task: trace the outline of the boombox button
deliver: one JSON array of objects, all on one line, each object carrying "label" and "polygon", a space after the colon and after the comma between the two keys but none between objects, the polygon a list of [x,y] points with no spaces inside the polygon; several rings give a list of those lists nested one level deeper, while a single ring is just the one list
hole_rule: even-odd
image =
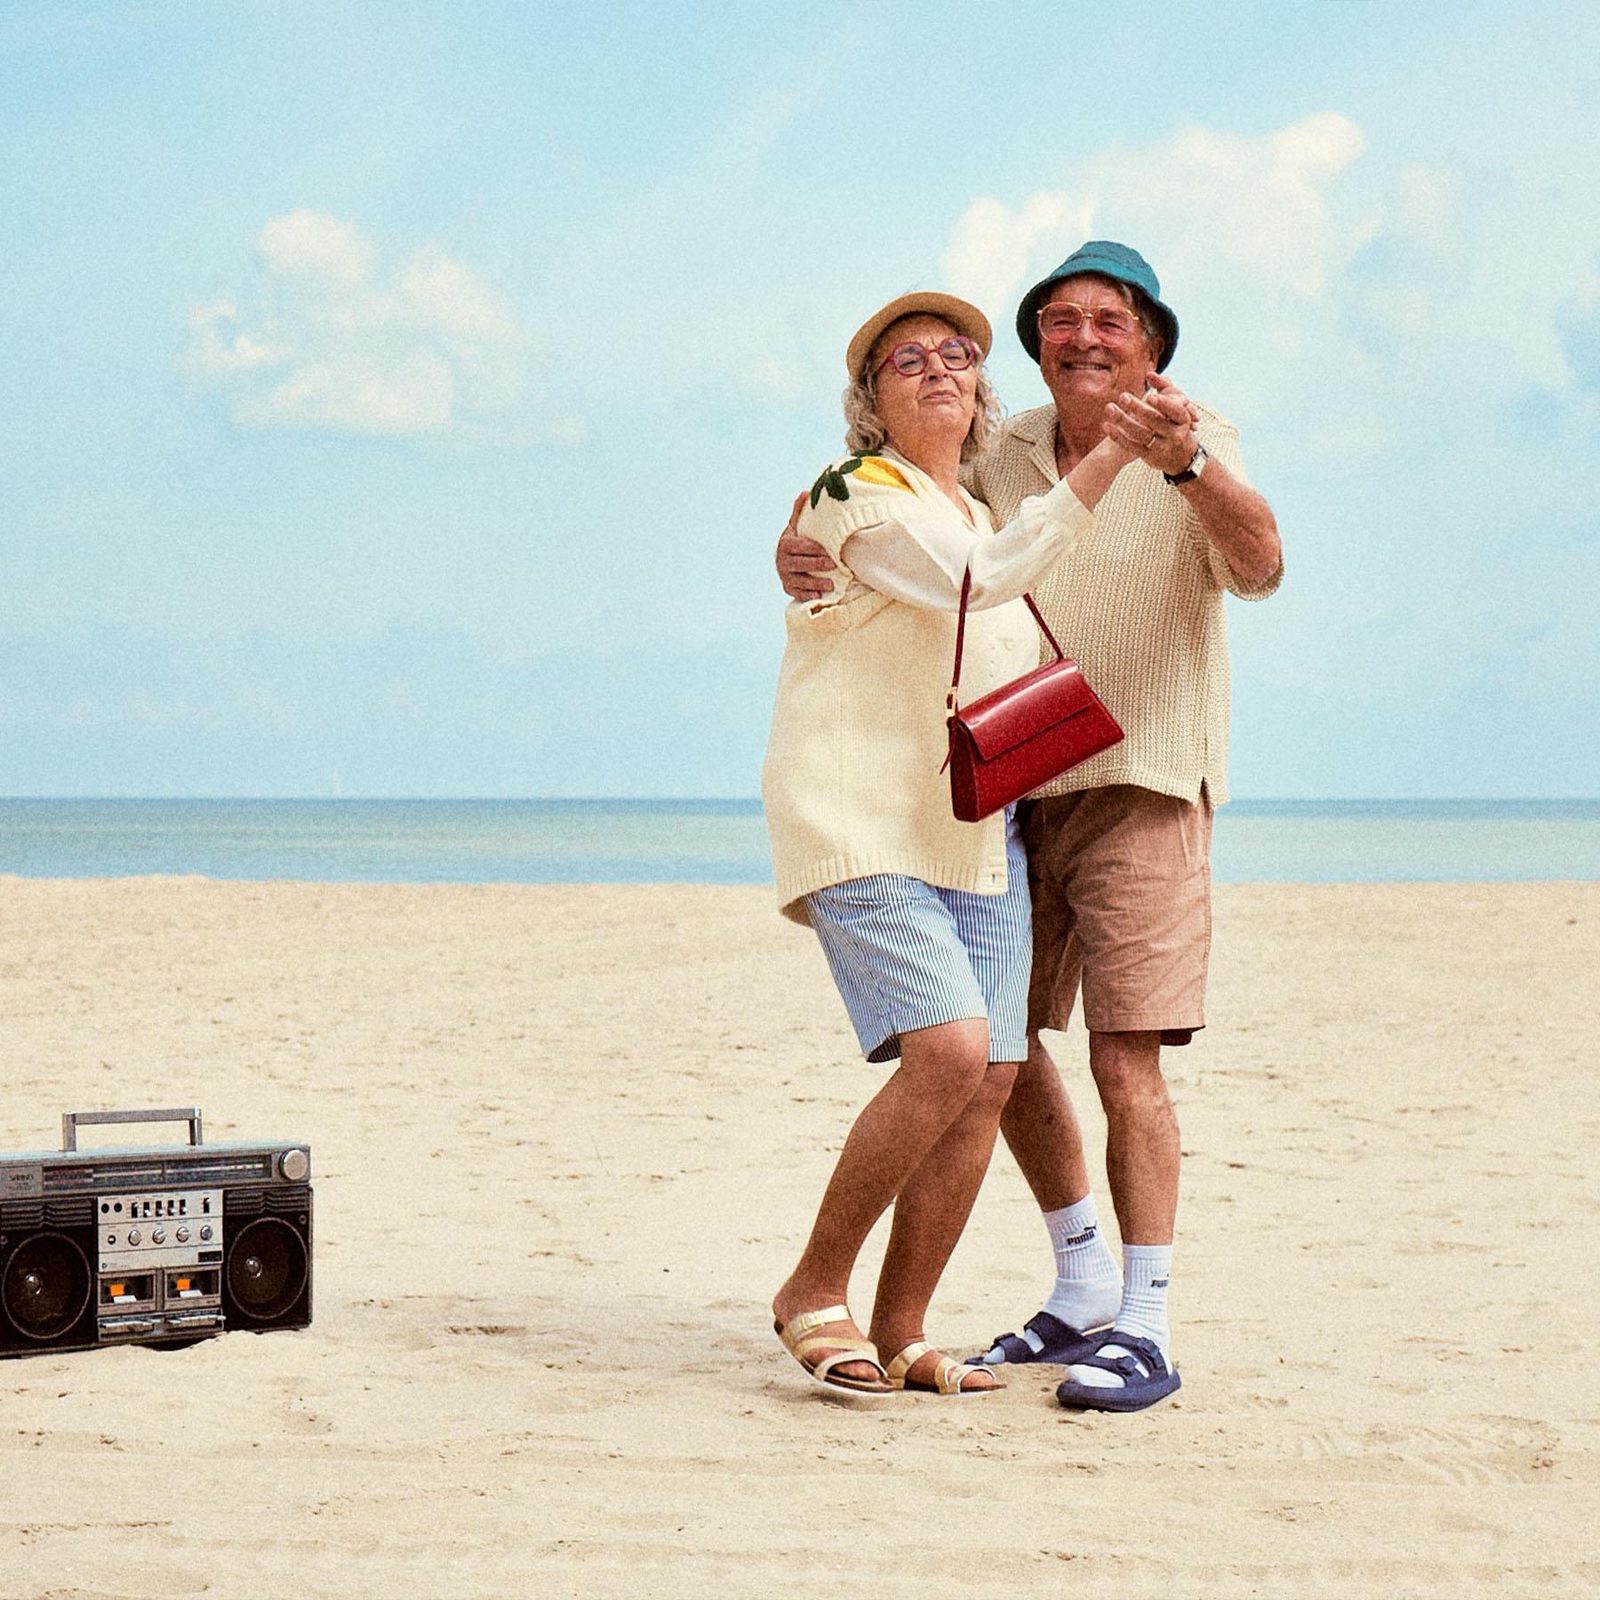
[{"label": "boombox button", "polygon": [[130,1229],[127,1236],[127,1241],[130,1246],[138,1246],[142,1240],[142,1235],[139,1229]]},{"label": "boombox button", "polygon": [[164,1243],[166,1238],[166,1232],[164,1228],[158,1227],[152,1230],[151,1238],[153,1243],[158,1245]]},{"label": "boombox button", "polygon": [[180,1226],[175,1231],[175,1238],[179,1243],[187,1242],[190,1236],[190,1230],[185,1226]]}]

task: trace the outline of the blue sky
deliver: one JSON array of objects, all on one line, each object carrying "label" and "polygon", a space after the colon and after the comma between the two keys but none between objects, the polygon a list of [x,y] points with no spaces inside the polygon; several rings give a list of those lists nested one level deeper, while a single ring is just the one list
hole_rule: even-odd
[{"label": "blue sky", "polygon": [[843,343],[867,311],[907,287],[944,287],[979,300],[1000,330],[991,371],[1010,410],[1045,398],[1008,325],[1019,293],[1088,236],[1122,238],[1147,253],[1183,323],[1174,379],[1240,424],[1247,469],[1279,513],[1289,577],[1271,603],[1234,607],[1234,793],[1243,796],[1600,796],[1600,575],[1594,494],[1600,479],[1600,151],[1592,136],[1600,6],[1361,1],[1132,5],[755,5],[160,3],[0,5],[0,513],[10,570],[0,593],[0,793],[94,795],[754,795],[783,626],[770,553],[789,501],[839,445]]}]

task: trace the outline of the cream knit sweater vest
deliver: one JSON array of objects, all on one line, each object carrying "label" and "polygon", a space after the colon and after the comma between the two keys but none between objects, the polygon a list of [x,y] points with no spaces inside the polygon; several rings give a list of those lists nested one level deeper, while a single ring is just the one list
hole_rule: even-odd
[{"label": "cream knit sweater vest", "polygon": [[[948,775],[941,772],[947,748],[946,699],[954,653],[956,615],[895,602],[851,577],[840,550],[852,532],[884,518],[883,496],[906,493],[852,481],[847,501],[824,494],[800,516],[799,531],[823,544],[840,567],[831,596],[812,604],[790,603],[786,615],[787,637],[763,773],[762,792],[780,907],[792,920],[806,921],[800,897],[827,885],[878,873],[904,873],[941,887],[998,895],[1006,889],[1004,822],[1000,814],[971,825],[952,816]],[[965,703],[1036,666],[1038,631],[1023,602],[1014,600],[968,614],[961,692]],[[929,481],[911,472],[924,513],[960,515]]]}]

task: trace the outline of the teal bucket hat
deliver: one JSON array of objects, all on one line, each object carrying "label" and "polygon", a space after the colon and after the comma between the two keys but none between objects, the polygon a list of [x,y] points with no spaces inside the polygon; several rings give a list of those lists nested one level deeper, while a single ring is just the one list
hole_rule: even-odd
[{"label": "teal bucket hat", "polygon": [[1141,293],[1154,312],[1163,334],[1163,350],[1156,369],[1163,372],[1175,353],[1179,332],[1176,315],[1160,298],[1160,285],[1156,274],[1138,251],[1118,242],[1099,240],[1087,242],[1026,293],[1017,310],[1016,328],[1021,343],[1036,364],[1040,359],[1040,340],[1037,323],[1038,310],[1052,285],[1064,279],[1085,274],[1099,275],[1129,285]]}]

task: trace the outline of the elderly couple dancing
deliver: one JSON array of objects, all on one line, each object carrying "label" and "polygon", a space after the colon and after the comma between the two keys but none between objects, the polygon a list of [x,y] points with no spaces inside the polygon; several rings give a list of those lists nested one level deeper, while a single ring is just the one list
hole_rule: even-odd
[{"label": "elderly couple dancing", "polygon": [[[873,313],[848,342],[847,455],[825,470],[779,544],[778,567],[793,602],[762,784],[782,912],[815,930],[868,1062],[898,1064],[850,1129],[800,1259],[772,1302],[777,1334],[815,1383],[844,1395],[990,1393],[1006,1363],[1062,1364],[1061,1404],[1078,1409],[1139,1411],[1179,1388],[1167,1307],[1180,1161],[1178,1130],[1160,1059],[1202,1027],[1209,938],[1211,806],[1224,801],[1229,683],[1222,594],[1263,598],[1278,586],[1282,553],[1271,509],[1244,479],[1234,428],[1165,378],[1179,325],[1144,257],[1121,243],[1090,241],[1022,297],[1016,333],[1040,369],[1051,402],[1004,422],[984,370],[992,329],[979,309],[948,294],[907,294]],[[954,821],[945,777],[945,704],[963,574],[972,572],[962,696],[969,702],[1039,663],[1038,633],[1020,596],[1028,591],[1125,731],[1125,739],[1016,806],[976,824]],[[924,1320],[935,1288],[975,1201],[1000,1131],[1043,1210],[1057,1269],[1052,1293],[1022,1329],[962,1365],[927,1342]],[[1077,1121],[1039,1030],[1064,1028],[1080,988],[1093,1078],[1107,1118],[1106,1170],[1121,1242],[1120,1264],[1102,1234]],[[866,1335],[845,1306],[851,1272],[868,1231],[891,1204],[893,1221]]]}]

